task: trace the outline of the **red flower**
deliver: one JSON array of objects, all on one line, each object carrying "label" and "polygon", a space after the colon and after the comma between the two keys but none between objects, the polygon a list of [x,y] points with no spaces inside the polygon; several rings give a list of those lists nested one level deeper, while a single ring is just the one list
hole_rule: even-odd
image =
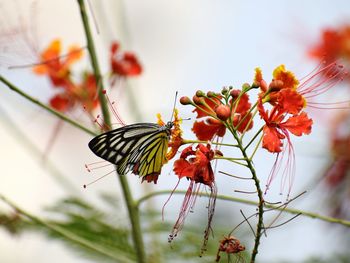
[{"label": "red flower", "polygon": [[113,76],[126,77],[137,76],[141,74],[142,72],[142,67],[139,62],[137,58],[133,53],[129,52],[125,52],[122,54],[118,53],[120,47],[118,42],[113,42],[111,46],[111,53],[110,62]]},{"label": "red flower", "polygon": [[324,62],[328,64],[341,59],[345,60],[349,65],[350,55],[350,44],[349,46],[350,38],[350,25],[345,25],[337,29],[325,29],[322,33],[321,39],[318,44],[312,47],[309,51],[310,56]]},{"label": "red flower", "polygon": [[313,121],[309,118],[305,112],[302,112],[297,115],[290,116],[287,120],[285,120],[287,116],[286,112],[283,107],[276,106],[272,108],[270,114],[269,111],[264,109],[261,97],[258,101],[258,108],[261,118],[265,121],[265,125],[263,127],[263,140],[262,142],[263,148],[267,149],[270,152],[277,153],[282,151],[283,144],[282,140],[286,138],[289,144],[291,143],[290,141],[289,132],[297,136],[301,136],[303,134],[310,134]]},{"label": "red flower", "polygon": [[90,73],[85,73],[83,77],[83,82],[80,84],[74,84],[70,82],[62,92],[54,96],[50,101],[50,105],[55,109],[62,112],[67,112],[71,110],[78,104],[85,108],[86,111],[91,115],[93,110],[97,107],[99,103],[97,93],[97,87],[94,75]]},{"label": "red flower", "polygon": [[71,107],[71,102],[69,98],[66,93],[60,93],[62,94],[58,94],[51,98],[49,102],[50,106],[58,111],[63,112],[64,112],[68,111]]},{"label": "red flower", "polygon": [[[226,128],[222,118],[225,117],[226,121],[230,117],[233,125],[238,131],[242,133],[252,128],[253,125],[252,116],[249,112],[251,105],[249,101],[249,96],[245,93],[241,94],[241,90],[231,90],[231,94],[233,94],[233,98],[230,102],[231,106],[223,105],[220,100],[221,96],[210,98],[203,98],[203,106],[198,107],[193,111],[197,112],[197,119],[208,117],[204,120],[200,121],[195,121],[192,130],[196,135],[199,140],[212,140],[216,136],[221,137],[225,136]],[[229,107],[231,113],[229,113],[231,116],[226,116],[226,110]],[[209,116],[217,116],[220,120],[215,119]],[[223,113],[225,116],[222,116]],[[231,111],[230,106],[232,109]]]},{"label": "red flower", "polygon": [[170,243],[177,234],[183,228],[184,221],[190,210],[194,208],[195,201],[201,185],[207,185],[210,189],[210,195],[208,209],[208,222],[205,231],[202,252],[204,252],[210,232],[212,218],[214,214],[217,191],[213,170],[210,163],[215,154],[208,143],[207,147],[200,143],[195,150],[190,146],[184,149],[181,154],[179,159],[174,162],[174,172],[179,176],[179,180],[184,177],[191,181],[182,204],[179,216],[173,228],[172,232],[169,236],[169,241]]},{"label": "red flower", "polygon": [[[311,131],[313,121],[309,118],[305,112],[300,112],[297,114],[290,116],[284,109],[284,107],[280,107],[278,104],[272,108],[270,112],[263,107],[262,99],[259,97],[258,104],[258,108],[260,116],[265,122],[263,129],[262,147],[273,153],[277,153],[276,159],[267,181],[267,185],[266,192],[282,166],[282,163],[284,159],[284,155],[286,150],[288,155],[285,168],[283,168],[281,191],[282,193],[285,183],[288,182],[289,186],[288,194],[290,193],[294,175],[294,151],[290,137],[290,133],[299,136],[310,133]],[[282,142],[287,139],[286,145]]]},{"label": "red flower", "polygon": [[185,148],[182,152],[179,159],[175,161],[174,166],[174,172],[178,175],[179,179],[185,177],[198,183],[202,183],[206,185],[211,186],[214,181],[214,176],[212,168],[210,162],[214,156],[214,152],[210,149],[210,145],[205,146],[200,143],[194,151],[191,146]]}]

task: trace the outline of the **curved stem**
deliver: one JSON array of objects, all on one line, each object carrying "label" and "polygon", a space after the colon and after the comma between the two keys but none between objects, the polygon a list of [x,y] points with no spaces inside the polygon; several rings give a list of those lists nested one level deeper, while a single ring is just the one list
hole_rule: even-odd
[{"label": "curved stem", "polygon": [[[206,144],[204,143],[208,143],[208,141],[196,140],[191,140],[183,139],[182,142],[184,144],[201,143]],[[230,144],[215,142],[210,142],[210,144],[221,146],[238,147],[239,147],[238,145],[234,144]]]},{"label": "curved stem", "polygon": [[[98,94],[104,120],[108,127],[111,127],[110,114],[109,116],[108,105],[106,99],[103,93],[103,83],[98,62],[96,52],[92,35],[84,2],[84,0],[77,0],[80,10],[82,20],[85,31],[87,45],[95,77],[97,82],[99,86]],[[123,192],[123,196],[125,200],[127,207],[131,224],[133,241],[134,243],[138,261],[140,263],[144,263],[146,260],[143,241],[142,236],[138,210],[134,203],[133,197],[126,176],[122,175],[118,175],[117,178],[119,179]]]},{"label": "curved stem", "polygon": [[[264,206],[273,210],[277,210],[288,213],[293,214],[301,214],[301,216],[308,217],[314,219],[318,219],[329,223],[333,223],[342,225],[350,228],[350,221],[332,217],[320,215],[316,213],[290,208],[286,208],[285,206],[277,205],[273,205],[266,202],[265,201]],[[136,201],[135,205],[138,207],[144,202],[149,199],[158,196],[163,195],[176,194],[181,195],[185,195],[187,191],[181,190],[162,190],[160,191],[156,191],[143,196]],[[254,206],[256,206],[260,203],[251,200],[233,197],[224,195],[217,195],[217,199],[220,200],[236,202]],[[199,192],[195,195],[209,197],[211,194],[204,192]]]}]

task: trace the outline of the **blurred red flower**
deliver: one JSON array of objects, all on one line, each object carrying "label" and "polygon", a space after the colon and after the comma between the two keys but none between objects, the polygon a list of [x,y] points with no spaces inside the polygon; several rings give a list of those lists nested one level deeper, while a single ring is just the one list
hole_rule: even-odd
[{"label": "blurred red flower", "polygon": [[142,72],[142,67],[138,59],[134,53],[128,52],[120,53],[120,46],[118,42],[114,41],[111,46],[110,51],[110,63],[112,71],[112,76],[113,78],[120,77],[128,77],[137,76],[141,74]]}]

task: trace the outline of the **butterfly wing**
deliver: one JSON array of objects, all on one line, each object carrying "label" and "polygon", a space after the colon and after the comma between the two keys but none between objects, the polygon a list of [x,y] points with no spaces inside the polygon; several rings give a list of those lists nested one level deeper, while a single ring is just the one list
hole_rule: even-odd
[{"label": "butterfly wing", "polygon": [[168,145],[169,135],[169,131],[166,127],[151,123],[139,123],[122,127],[97,136],[89,142],[89,148],[98,156],[116,165],[117,171],[120,174],[125,174],[130,171],[148,181],[156,181],[163,165],[166,161],[166,153]]}]

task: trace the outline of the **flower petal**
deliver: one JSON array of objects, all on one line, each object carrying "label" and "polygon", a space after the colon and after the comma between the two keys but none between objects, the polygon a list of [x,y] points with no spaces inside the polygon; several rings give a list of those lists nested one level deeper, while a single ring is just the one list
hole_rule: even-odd
[{"label": "flower petal", "polygon": [[282,85],[281,89],[289,88],[287,89],[296,89],[299,83],[299,82],[291,71],[288,71],[286,70],[284,65],[280,65],[274,70],[273,75],[274,80],[281,80],[283,83],[283,87]]},{"label": "flower petal", "polygon": [[279,132],[276,128],[267,126],[264,126],[263,130],[263,134],[262,147],[273,153],[282,151],[282,145],[283,147],[282,139],[286,138],[285,137],[284,135]]},{"label": "flower petal", "polygon": [[206,121],[208,122],[202,121],[195,121],[192,130],[195,134],[198,139],[201,140],[207,141],[213,139],[214,136],[217,135],[221,137],[225,134],[225,126],[221,123],[217,123],[210,120],[215,120],[210,118]]},{"label": "flower petal", "polygon": [[311,132],[313,121],[310,117],[309,119],[307,115],[304,111],[299,115],[293,116],[289,118],[286,122],[280,124],[280,126],[287,129],[288,131],[297,136],[300,136],[304,134],[310,134]]}]

